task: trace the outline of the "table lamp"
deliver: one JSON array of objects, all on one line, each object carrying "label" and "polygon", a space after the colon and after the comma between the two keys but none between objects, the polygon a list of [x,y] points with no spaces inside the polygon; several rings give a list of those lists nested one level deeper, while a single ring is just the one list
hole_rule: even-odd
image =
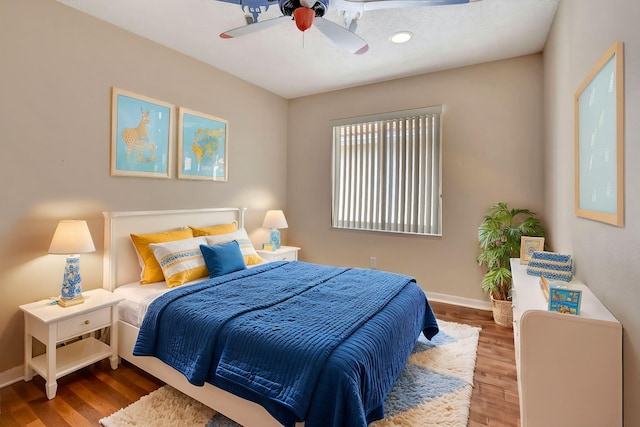
[{"label": "table lamp", "polygon": [[279,249],[281,242],[281,238],[279,229],[289,228],[286,219],[282,210],[270,210],[266,212],[263,224],[264,228],[271,228],[270,236],[270,240],[269,244],[273,246],[275,249]]},{"label": "table lamp", "polygon": [[51,254],[63,254],[68,255],[66,262],[60,298],[59,297],[58,304],[64,307],[79,304],[83,302],[80,269],[80,253],[87,253],[96,251],[89,229],[85,220],[61,220],[58,224],[53,237],[48,253]]}]

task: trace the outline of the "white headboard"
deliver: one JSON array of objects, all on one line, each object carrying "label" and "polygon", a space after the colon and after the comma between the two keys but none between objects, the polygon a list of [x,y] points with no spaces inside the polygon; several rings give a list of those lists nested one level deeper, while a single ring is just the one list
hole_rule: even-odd
[{"label": "white headboard", "polygon": [[244,215],[247,208],[207,208],[200,209],[141,211],[104,212],[105,223],[104,228],[104,253],[103,288],[112,291],[118,286],[140,280],[140,274],[141,270],[135,249],[129,234],[145,234],[184,228],[188,226],[204,227],[238,221],[238,228],[244,228]]}]

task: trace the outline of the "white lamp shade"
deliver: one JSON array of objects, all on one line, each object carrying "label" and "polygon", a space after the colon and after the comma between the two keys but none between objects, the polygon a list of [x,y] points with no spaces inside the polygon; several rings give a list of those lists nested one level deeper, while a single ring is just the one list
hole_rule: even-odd
[{"label": "white lamp shade", "polygon": [[288,224],[282,210],[270,210],[266,212],[263,224],[263,228],[277,229],[281,229],[288,228]]},{"label": "white lamp shade", "polygon": [[51,254],[74,254],[94,252],[95,248],[87,223],[83,220],[61,220],[57,226],[48,253]]}]

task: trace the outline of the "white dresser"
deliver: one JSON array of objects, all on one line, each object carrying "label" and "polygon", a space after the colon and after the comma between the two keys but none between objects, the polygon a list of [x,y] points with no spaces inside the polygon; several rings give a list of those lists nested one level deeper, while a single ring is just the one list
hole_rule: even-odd
[{"label": "white dresser", "polygon": [[595,296],[586,285],[574,279],[571,283],[574,288],[583,290],[580,316],[549,312],[537,277],[526,275],[526,265],[521,265],[519,259],[510,259],[513,276],[513,302],[514,334],[521,417],[521,427],[613,427],[622,426],[622,326]]}]

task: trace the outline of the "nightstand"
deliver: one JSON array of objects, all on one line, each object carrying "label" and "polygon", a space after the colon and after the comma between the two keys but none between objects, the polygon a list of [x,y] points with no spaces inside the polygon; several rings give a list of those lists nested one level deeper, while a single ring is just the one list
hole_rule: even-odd
[{"label": "nightstand", "polygon": [[264,259],[268,262],[277,261],[296,261],[298,258],[298,252],[300,249],[299,247],[285,246],[281,246],[280,248],[274,251],[264,250],[257,250],[256,252]]},{"label": "nightstand", "polygon": [[[48,399],[53,399],[57,391],[57,379],[102,359],[109,358],[112,369],[116,369],[118,365],[117,338],[117,323],[118,317],[117,304],[124,299],[104,289],[94,289],[83,293],[84,303],[68,307],[62,307],[49,300],[44,300],[19,306],[25,317],[25,374],[25,381],[31,381],[34,371],[46,380],[46,392]],[[46,352],[36,357],[32,356],[32,337],[46,345]],[[109,326],[109,345],[97,339],[94,332]],[[80,339],[84,335],[90,336]],[[61,343],[65,344],[57,347]]]}]

